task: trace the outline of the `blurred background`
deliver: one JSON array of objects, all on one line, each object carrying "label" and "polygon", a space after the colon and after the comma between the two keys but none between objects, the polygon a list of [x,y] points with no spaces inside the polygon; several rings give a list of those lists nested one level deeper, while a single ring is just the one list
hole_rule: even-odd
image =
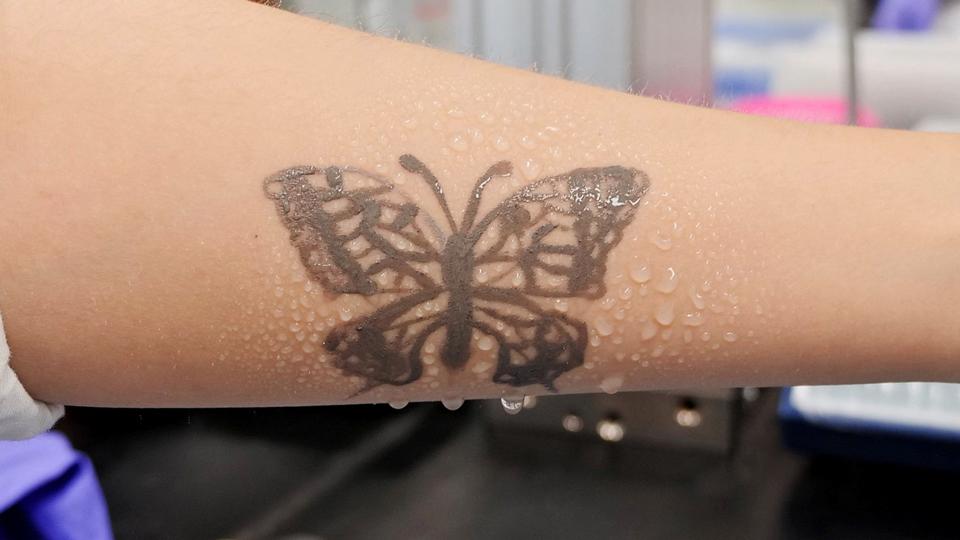
[{"label": "blurred background", "polygon": [[[316,408],[171,411],[72,409],[58,427],[96,468],[117,538],[153,539],[278,538],[788,538],[959,538],[956,495],[960,472],[960,385],[905,383],[870,385],[644,393],[527,399],[519,414],[498,402],[412,404],[399,411],[385,405]],[[960,2],[928,0],[873,1],[825,0],[285,0],[281,8],[347,26],[611,88],[693,104],[809,121],[939,131],[960,131]]]}]

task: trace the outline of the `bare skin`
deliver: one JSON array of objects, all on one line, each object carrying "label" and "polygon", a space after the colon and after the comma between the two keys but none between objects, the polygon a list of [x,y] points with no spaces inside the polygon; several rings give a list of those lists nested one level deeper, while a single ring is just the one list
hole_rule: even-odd
[{"label": "bare skin", "polygon": [[[680,387],[920,380],[960,381],[960,137],[803,125],[669,104],[580,85],[353,32],[244,2],[213,0],[206,2],[88,2],[74,7],[38,1],[0,6],[0,301],[16,371],[34,396],[54,403],[120,406],[259,405],[388,401]],[[264,191],[276,175],[290,169],[321,179],[313,194],[332,189],[326,171],[356,171],[392,187],[372,199],[408,237],[389,236],[395,262],[421,253],[419,285],[408,286],[361,263],[362,243],[334,252],[322,226],[297,226],[307,214],[284,212],[277,192]],[[530,186],[572,186],[543,179],[578,177],[584,171],[619,171],[638,183],[629,215],[611,211],[609,248],[581,249],[596,238],[575,232],[583,212],[571,213],[560,229],[527,227],[518,210],[494,212],[499,203],[533,204],[517,196]],[[408,308],[401,316],[441,322],[430,333],[419,327],[379,352],[365,336],[384,337],[394,302]],[[508,222],[518,226],[515,250],[497,246]],[[463,241],[493,211],[487,240]],[[537,233],[555,246],[521,259]],[[565,329],[523,338],[539,324]],[[514,361],[497,356],[521,341]],[[434,237],[427,215],[446,235]],[[555,271],[533,275],[537,264]],[[475,189],[488,174],[480,200]]]}]

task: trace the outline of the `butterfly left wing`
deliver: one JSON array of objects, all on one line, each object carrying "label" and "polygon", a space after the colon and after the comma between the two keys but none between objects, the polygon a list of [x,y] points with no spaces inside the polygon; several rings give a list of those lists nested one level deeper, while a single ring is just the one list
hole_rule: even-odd
[{"label": "butterfly left wing", "polygon": [[272,199],[309,276],[331,294],[361,294],[380,307],[367,316],[341,324],[330,331],[324,341],[325,348],[333,355],[333,362],[344,373],[364,378],[369,386],[380,384],[402,385],[416,380],[421,374],[420,350],[427,338],[444,324],[444,314],[423,309],[424,305],[439,296],[443,289],[436,277],[440,275],[440,251],[444,234],[429,215],[385,178],[355,168],[334,166],[324,167],[300,166],[284,170],[266,179],[263,191]]},{"label": "butterfly left wing", "polygon": [[369,296],[387,293],[408,293],[436,287],[437,283],[431,276],[439,275],[439,252],[443,234],[432,218],[392,183],[381,177],[355,168],[332,166],[324,168],[301,166],[286,169],[266,179],[264,186],[265,195],[272,199],[310,277],[319,283],[327,292],[337,294],[345,293]]},{"label": "butterfly left wing", "polygon": [[440,289],[431,289],[402,297],[362,318],[345,323],[331,330],[324,340],[326,350],[335,355],[335,365],[344,373],[365,378],[368,388],[379,384],[404,385],[419,379],[422,373],[422,350],[428,338],[446,324],[446,312],[423,310],[421,306],[436,298],[441,293]]}]

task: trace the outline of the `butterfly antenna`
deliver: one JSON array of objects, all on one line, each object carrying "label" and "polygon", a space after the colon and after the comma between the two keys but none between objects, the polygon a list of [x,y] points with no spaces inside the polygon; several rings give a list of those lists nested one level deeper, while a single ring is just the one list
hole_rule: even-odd
[{"label": "butterfly antenna", "polygon": [[493,177],[502,176],[509,176],[512,172],[512,166],[510,162],[502,161],[491,166],[478,180],[473,190],[472,196],[469,201],[463,220],[461,233],[466,233],[472,229],[477,215],[483,192],[489,182]]},{"label": "butterfly antenna", "polygon": [[407,171],[421,176],[430,187],[435,195],[447,220],[452,232],[456,232],[458,228],[446,200],[443,189],[438,180],[428,168],[417,158],[409,154],[405,154],[399,157],[399,164]]}]

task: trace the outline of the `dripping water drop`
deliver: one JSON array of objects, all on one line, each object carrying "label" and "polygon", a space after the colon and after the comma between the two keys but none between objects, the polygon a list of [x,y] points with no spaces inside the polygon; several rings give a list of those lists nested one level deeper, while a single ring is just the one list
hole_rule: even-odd
[{"label": "dripping water drop", "polygon": [[464,398],[447,398],[441,400],[441,402],[445,408],[451,411],[459,410],[464,403]]},{"label": "dripping water drop", "polygon": [[523,409],[524,401],[524,397],[502,397],[500,401],[503,409],[508,415],[515,415],[520,413]]}]

